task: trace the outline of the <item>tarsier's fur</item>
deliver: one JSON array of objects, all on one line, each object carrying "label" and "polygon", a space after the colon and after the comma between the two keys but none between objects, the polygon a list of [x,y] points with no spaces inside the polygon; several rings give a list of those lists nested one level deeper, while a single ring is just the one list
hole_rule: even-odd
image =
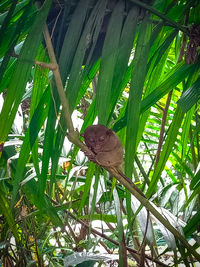
[{"label": "tarsier's fur", "polygon": [[97,163],[102,166],[119,168],[123,161],[123,148],[119,138],[112,130],[102,125],[93,125],[88,127],[82,135],[84,137],[85,143],[90,150],[96,155],[94,156],[87,155],[89,159],[90,160]]},{"label": "tarsier's fur", "polygon": [[86,151],[85,154],[89,160],[94,162],[102,166],[106,167],[110,167],[114,169],[116,171],[129,183],[130,183],[139,194],[146,198],[144,194],[139,189],[121,170],[121,166],[120,166],[123,162],[123,148],[120,140],[118,136],[112,130],[107,128],[106,126],[100,125],[92,125],[87,128],[83,134],[80,135],[84,137],[85,143],[89,149],[93,152],[94,155],[88,154]]}]

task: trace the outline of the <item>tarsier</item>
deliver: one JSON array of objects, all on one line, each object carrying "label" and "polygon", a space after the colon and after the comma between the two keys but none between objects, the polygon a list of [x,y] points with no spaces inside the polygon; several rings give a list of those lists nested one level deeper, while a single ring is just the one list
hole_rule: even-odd
[{"label": "tarsier", "polygon": [[119,138],[114,132],[113,130],[109,129],[105,126],[101,125],[91,125],[93,126],[89,126],[81,136],[84,137],[85,143],[89,149],[93,152],[93,156],[92,154],[85,153],[89,160],[94,162],[104,167],[110,167],[114,169],[116,171],[127,181],[133,186],[138,193],[145,197],[143,193],[140,191],[138,187],[134,185],[130,179],[124,175],[124,174],[121,170],[121,165],[123,162],[123,152],[124,154],[123,148],[121,142]]},{"label": "tarsier", "polygon": [[117,168],[122,164],[123,160],[123,148],[119,138],[112,130],[102,125],[93,125],[88,127],[82,135],[80,135],[84,137],[85,143],[90,150],[95,154],[91,156],[91,155],[86,154],[86,155],[90,161],[92,161],[102,166],[109,167],[113,167]]}]

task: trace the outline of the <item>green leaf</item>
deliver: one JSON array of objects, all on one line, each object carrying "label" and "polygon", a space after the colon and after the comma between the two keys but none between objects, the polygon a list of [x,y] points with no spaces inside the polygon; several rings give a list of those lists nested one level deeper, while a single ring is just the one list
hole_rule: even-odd
[{"label": "green leaf", "polygon": [[[0,80],[1,80],[8,64],[14,49],[16,46],[16,44],[26,37],[26,33],[30,28],[35,17],[35,7],[31,1],[17,13],[13,17],[8,25],[6,23],[6,28],[0,30],[3,30],[3,34],[4,38],[0,38],[0,57],[4,56],[0,68]],[[7,18],[7,16],[5,20],[6,22]]]},{"label": "green leaf", "polygon": [[[161,82],[162,83],[156,87],[149,95],[142,100],[141,107],[141,113],[145,112],[147,110],[152,106],[166,94],[171,90],[176,87],[179,83],[192,74],[197,69],[196,66],[192,65],[185,65],[182,61],[169,71],[167,75],[165,75],[165,80]],[[115,131],[119,131],[122,128],[127,124],[127,111],[125,115],[125,116],[118,121],[117,122],[113,127]]]},{"label": "green leaf", "polygon": [[193,190],[194,190],[200,187],[200,171],[199,169],[193,178],[190,184],[190,188]]},{"label": "green leaf", "polygon": [[152,104],[154,104],[161,98],[176,86],[182,81],[196,70],[196,66],[192,65],[187,65],[182,62],[178,64],[166,75],[166,79],[149,95],[142,101],[141,110],[141,112],[143,112],[148,108],[152,106]]},{"label": "green leaf", "polygon": [[26,133],[20,152],[20,155],[18,160],[17,165],[15,176],[14,185],[12,196],[11,206],[14,206],[14,204],[19,186],[19,185],[22,180],[24,176],[25,168],[27,162],[30,155],[31,145],[32,147],[38,135],[38,133],[44,123],[48,110],[49,105],[48,104],[51,95],[50,94],[50,90],[47,89],[44,94],[34,114],[30,123],[30,126]]},{"label": "green leaf", "polygon": [[119,266],[121,267],[125,266],[123,264],[123,260],[124,258],[127,262],[126,249],[124,247],[124,242],[125,242],[124,238],[123,223],[122,219],[121,210],[120,202],[117,190],[114,187],[113,193],[115,208],[117,220],[118,235],[119,245]]},{"label": "green leaf", "polygon": [[[17,62],[16,67],[9,85],[7,91],[6,96],[2,110],[0,116],[0,143],[5,141],[10,130],[17,111],[19,105],[22,97],[24,93],[25,89],[32,67],[31,61],[34,61],[39,45],[42,32],[42,28],[41,25],[43,25],[45,21],[51,4],[51,0],[46,0],[42,7],[38,13],[31,29],[25,41],[20,53],[19,58]],[[28,61],[26,61],[27,55],[29,56]],[[5,121],[5,117],[7,118]]]},{"label": "green leaf", "polygon": [[188,150],[188,140],[189,132],[191,124],[191,121],[194,114],[194,111],[195,107],[194,107],[190,109],[187,113],[185,117],[184,123],[182,129],[183,132],[182,133],[181,139],[182,143],[182,158],[184,162],[185,158],[185,157]]},{"label": "green leaf", "polygon": [[32,147],[34,144],[40,130],[47,116],[48,112],[51,95],[50,88],[48,87],[44,93],[32,116],[29,127],[30,133],[30,146]]},{"label": "green leaf", "polygon": [[83,31],[79,42],[77,48],[72,65],[68,82],[67,83],[66,93],[70,103],[70,107],[72,111],[76,102],[77,98],[84,76],[86,76],[89,72],[90,68],[91,67],[86,65],[84,69],[82,67],[85,55],[88,48],[91,44],[91,39],[92,41],[92,45],[89,56],[88,61],[91,56],[96,44],[97,38],[96,36],[98,36],[101,29],[104,14],[106,9],[106,5],[107,1],[105,0],[101,0],[103,1],[97,1],[97,2],[90,15]]},{"label": "green leaf", "polygon": [[14,236],[17,243],[19,243],[19,237],[15,221],[13,215],[11,211],[10,206],[7,200],[6,199],[5,194],[0,188],[0,208],[1,212],[5,217],[8,224],[13,233]]},{"label": "green leaf", "polygon": [[57,213],[55,208],[52,205],[50,201],[50,199],[48,199],[46,195],[40,196],[39,194],[38,185],[40,184],[33,179],[29,181],[23,186],[23,190],[28,198],[32,203],[34,205],[39,209],[39,214],[40,214],[45,217],[45,215],[48,219],[48,220],[52,221],[53,225],[58,226],[63,226],[63,224]]},{"label": "green leaf", "polygon": [[110,100],[110,120],[112,117],[114,108],[115,108],[117,100],[121,94],[129,79],[130,79],[131,73],[127,73],[128,69],[132,68],[133,67],[128,67],[128,63],[130,56],[131,51],[133,46],[133,42],[135,37],[137,26],[139,11],[138,7],[137,6],[133,6],[133,7],[129,12],[127,17],[124,23],[122,31],[120,38],[119,45],[117,49],[117,57],[113,76],[112,87],[112,96]]},{"label": "green leaf", "polygon": [[134,158],[136,151],[136,143],[140,116],[140,112],[141,100],[143,91],[143,87],[145,79],[146,69],[148,57],[149,47],[149,42],[151,30],[151,26],[148,23],[148,16],[146,16],[142,23],[139,34],[138,40],[134,57],[132,75],[130,89],[127,111],[127,121],[132,123],[127,124],[126,140],[125,153],[125,172],[128,177],[132,177],[133,165]]},{"label": "green leaf", "polygon": [[112,14],[108,27],[102,53],[102,57],[98,80],[97,89],[96,102],[96,106],[98,113],[99,124],[106,124],[109,116],[109,110],[111,95],[111,91],[114,72],[116,62],[117,58],[117,49],[119,45],[120,36],[123,20],[124,4],[120,0],[116,5]]},{"label": "green leaf", "polygon": [[200,78],[198,78],[196,82],[189,88],[186,90],[184,92],[180,98],[177,103],[179,103],[178,104],[184,112],[186,112],[191,109],[194,104],[197,103],[200,97]]},{"label": "green leaf", "polygon": [[188,221],[186,226],[184,228],[184,232],[186,236],[188,236],[192,234],[197,231],[197,229],[200,225],[199,226],[200,218],[200,210],[198,210],[196,214]]},{"label": "green leaf", "polygon": [[84,206],[88,197],[89,192],[90,190],[92,178],[94,174],[95,168],[95,164],[91,162],[89,165],[87,173],[86,180],[84,187],[84,191],[82,196],[80,205],[79,210],[79,215]]},{"label": "green leaf", "polygon": [[96,220],[100,220],[105,222],[106,223],[116,223],[117,221],[116,217],[114,215],[104,214],[95,214],[91,215],[85,215],[78,217],[81,219],[87,220],[89,219],[93,221]]},{"label": "green leaf", "polygon": [[178,132],[182,122],[184,115],[183,111],[178,107],[174,115],[174,117],[167,136],[163,149],[160,155],[160,158],[157,165],[155,169],[149,186],[147,191],[146,196],[149,198],[153,192],[154,191],[156,191],[157,183],[159,179],[171,152],[177,137]]},{"label": "green leaf", "polygon": [[89,1],[87,0],[81,0],[76,7],[71,20],[66,34],[64,40],[61,52],[59,59],[59,64],[60,72],[63,83],[64,85],[69,74],[75,54],[80,37],[81,36],[82,26],[86,18],[88,9],[88,5]]}]

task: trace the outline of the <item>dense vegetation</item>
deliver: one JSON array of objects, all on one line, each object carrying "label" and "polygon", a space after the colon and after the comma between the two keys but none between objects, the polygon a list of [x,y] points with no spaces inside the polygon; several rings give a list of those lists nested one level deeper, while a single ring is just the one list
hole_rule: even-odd
[{"label": "dense vegetation", "polygon": [[[0,193],[0,266],[84,266],[103,265],[108,259],[108,266],[136,266],[154,266],[167,266],[182,263],[186,266],[194,266],[195,262],[200,262],[199,246],[200,198],[200,171],[199,167],[200,153],[199,131],[200,127],[200,112],[198,103],[200,92],[200,61],[199,57],[200,37],[200,1],[157,0],[153,1],[137,0],[60,0],[56,1],[2,0],[0,4]],[[131,185],[113,173],[117,177],[112,178],[106,170],[87,160],[82,151],[85,147],[79,134],[83,132],[85,128],[94,123],[99,123],[113,129],[121,139],[125,151],[123,171],[144,194],[138,194]]]}]

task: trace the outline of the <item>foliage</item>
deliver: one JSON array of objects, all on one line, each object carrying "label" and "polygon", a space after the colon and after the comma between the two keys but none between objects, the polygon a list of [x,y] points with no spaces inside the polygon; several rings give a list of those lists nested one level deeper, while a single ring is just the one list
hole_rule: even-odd
[{"label": "foliage", "polygon": [[[119,266],[127,266],[127,259],[130,265],[136,262],[140,266],[147,266],[150,261],[166,267],[164,257],[169,250],[173,251],[172,264],[184,263],[186,267],[199,260],[198,250],[199,210],[199,174],[200,146],[199,141],[200,113],[199,109],[200,81],[199,39],[200,27],[199,17],[200,5],[199,1],[140,1],[136,0],[122,1],[111,0],[41,1],[40,5],[34,1],[2,0],[0,6],[0,104],[1,108],[0,121],[0,253],[3,266],[67,266],[67,257],[74,254],[73,264],[84,265],[76,260],[76,252],[86,254],[87,265],[93,265],[94,261],[114,259],[116,257],[105,256],[102,251],[108,254],[119,253]],[[127,186],[122,185],[105,170],[88,161],[75,142],[70,143],[66,135],[74,127],[83,132],[86,127],[97,122],[114,129],[120,137],[125,149],[123,172],[136,184],[146,197],[145,207],[152,206],[180,232],[184,242],[168,228],[164,227],[159,218],[153,213],[149,216],[145,208],[140,207],[140,201]],[[65,95],[61,97],[59,89],[63,85],[65,89]],[[187,247],[187,239],[192,239],[195,245]],[[69,108],[66,113],[64,98]],[[52,44],[49,42],[48,31],[50,32]],[[69,124],[71,116],[73,125]]]}]

